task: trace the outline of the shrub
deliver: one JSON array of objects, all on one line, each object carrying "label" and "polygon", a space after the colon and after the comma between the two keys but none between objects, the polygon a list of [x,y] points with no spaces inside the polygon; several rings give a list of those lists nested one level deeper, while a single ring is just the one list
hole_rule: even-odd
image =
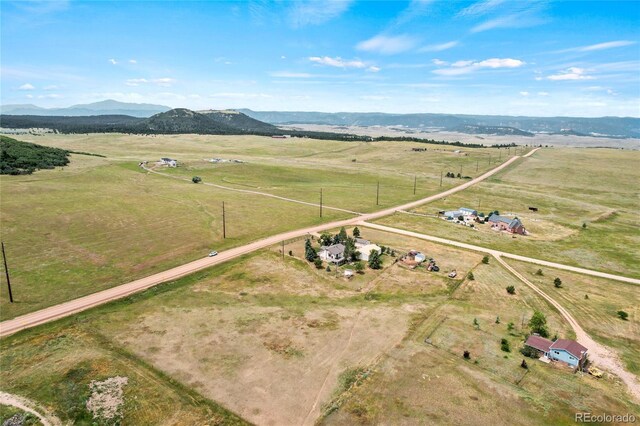
[{"label": "shrub", "polygon": [[558,277],[557,276],[554,280],[554,286],[557,288],[561,288],[562,286],[562,280]]},{"label": "shrub", "polygon": [[539,311],[535,311],[529,322],[529,325],[532,333],[536,333],[545,338],[549,336],[549,333],[546,324],[546,318],[544,314]]},{"label": "shrub", "polygon": [[357,273],[362,274],[365,268],[363,263],[361,262],[357,262],[354,264],[354,268]]},{"label": "shrub", "polygon": [[316,257],[313,262],[314,262],[314,264],[317,269],[321,269],[323,265],[322,259],[320,257]]},{"label": "shrub", "polygon": [[331,269],[329,265],[327,265],[326,270],[325,268],[326,272],[331,272]]},{"label": "shrub", "polygon": [[544,275],[542,269],[538,269],[536,273],[537,276],[542,276]]},{"label": "shrub", "polygon": [[466,359],[470,359],[470,352],[467,350],[466,349],[463,353],[463,358]]},{"label": "shrub", "polygon": [[628,320],[628,313],[624,311],[620,310],[616,312],[619,318],[625,321]]},{"label": "shrub", "polygon": [[288,256],[293,256],[293,253],[290,249],[288,253],[290,255]]},{"label": "shrub", "polygon": [[472,271],[471,271],[467,274],[467,278],[471,281],[475,280],[474,275]]},{"label": "shrub", "polygon": [[516,290],[514,286],[512,285],[508,286],[506,288],[507,293],[512,295],[515,294]]},{"label": "shrub", "polygon": [[203,180],[198,176],[193,176],[192,178],[192,182],[196,184],[201,182]]},{"label": "shrub", "polygon": [[522,368],[527,369],[528,369],[528,365],[526,361],[526,360],[523,359],[521,365]]},{"label": "shrub", "polygon": [[507,325],[507,330],[510,332],[514,330],[515,326],[513,322],[509,322]]},{"label": "shrub", "polygon": [[479,329],[480,328],[479,323],[476,317],[475,319],[474,317],[473,324],[476,329]]},{"label": "shrub", "polygon": [[501,350],[505,352],[509,352],[511,351],[509,342],[507,339],[503,338],[501,340]]},{"label": "shrub", "polygon": [[501,321],[499,316],[497,316],[495,322],[496,324],[500,324]]},{"label": "shrub", "polygon": [[489,256],[484,256],[482,260],[483,265],[484,264],[488,264],[490,259],[489,260]]}]

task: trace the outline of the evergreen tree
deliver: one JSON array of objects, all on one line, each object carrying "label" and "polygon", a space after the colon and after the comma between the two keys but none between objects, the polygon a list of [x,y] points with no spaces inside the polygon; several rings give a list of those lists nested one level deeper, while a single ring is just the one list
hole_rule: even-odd
[{"label": "evergreen tree", "polygon": [[360,235],[360,231],[358,227],[355,227],[353,230],[353,237],[355,238],[359,238],[361,234]]},{"label": "evergreen tree", "polygon": [[305,259],[310,262],[313,262],[318,256],[316,251],[312,246],[311,242],[308,238],[305,243]]},{"label": "evergreen tree", "polygon": [[381,261],[379,253],[375,250],[371,250],[368,263],[370,268],[373,269],[380,269],[382,265],[382,261]]}]

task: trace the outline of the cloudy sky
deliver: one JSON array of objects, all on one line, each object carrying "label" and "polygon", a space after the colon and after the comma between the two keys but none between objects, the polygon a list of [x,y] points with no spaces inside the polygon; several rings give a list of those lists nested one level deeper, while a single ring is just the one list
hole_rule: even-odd
[{"label": "cloudy sky", "polygon": [[479,114],[601,116],[640,116],[640,8],[636,1],[511,1],[507,0],[461,1],[257,1],[238,2],[65,2],[37,1],[1,2],[1,104],[31,103],[48,108],[111,99],[199,109],[245,107],[260,110],[353,111],[461,113]]}]

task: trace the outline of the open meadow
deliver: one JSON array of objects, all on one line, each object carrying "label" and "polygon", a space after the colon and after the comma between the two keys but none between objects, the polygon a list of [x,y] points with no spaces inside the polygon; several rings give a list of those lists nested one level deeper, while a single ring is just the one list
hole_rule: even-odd
[{"label": "open meadow", "polygon": [[[640,277],[640,232],[637,215],[640,205],[637,182],[640,175],[636,166],[640,160],[640,152],[599,149],[543,149],[512,167],[471,188],[411,211],[422,216],[400,213],[380,219],[379,223],[522,255],[636,278]],[[441,210],[455,210],[461,207],[473,208],[487,215],[496,209],[500,214],[520,218],[530,235],[517,237],[491,230],[489,225],[476,224],[475,229],[447,222],[434,216]],[[530,211],[529,206],[538,208],[537,212]]]},{"label": "open meadow", "polygon": [[[301,240],[287,243],[284,258],[275,246],[60,321],[0,340],[2,359],[0,375],[5,390],[38,401],[63,420],[84,424],[92,417],[83,407],[90,382],[116,376],[127,377],[121,412],[126,423],[183,424],[187,422],[234,423],[243,420],[259,424],[314,424],[317,420],[331,424],[384,422],[405,423],[436,421],[453,424],[476,412],[478,421],[498,423],[518,409],[516,424],[567,423],[573,412],[584,409],[640,413],[640,407],[631,403],[615,378],[596,379],[529,359],[530,370],[520,368],[522,357],[518,352],[527,330],[526,323],[536,309],[546,314],[550,332],[571,338],[570,328],[550,306],[496,263],[483,264],[481,255],[362,227],[362,237],[397,250],[398,255],[414,248],[434,258],[442,268],[440,272],[427,272],[423,266],[410,271],[385,254],[382,270],[367,269],[351,280],[303,260]],[[510,352],[501,351],[500,338],[509,340]],[[447,278],[448,270],[457,269],[457,279]],[[517,287],[513,296],[504,290],[509,284]],[[463,350],[471,351],[470,361],[462,357]]]},{"label": "open meadow", "polygon": [[[137,166],[140,161],[149,160],[150,164],[162,157],[177,158],[180,166],[174,169],[163,167],[162,171],[188,179],[197,174],[205,181],[242,189],[254,189],[314,203],[319,202],[319,189],[324,188],[324,205],[360,211],[370,211],[419,198],[461,183],[461,179],[447,179],[439,186],[441,170],[467,170],[478,166],[479,173],[497,165],[497,158],[507,158],[496,149],[465,150],[459,154],[451,147],[411,143],[357,143],[243,136],[207,136],[191,135],[141,136],[116,134],[64,135],[49,134],[44,136],[24,135],[21,139],[44,145],[103,155],[107,158],[72,154],[70,166],[61,169],[37,171],[33,175],[1,176],[2,200],[0,207],[1,238],[5,242],[16,304],[9,304],[5,286],[0,289],[0,319],[7,319],[149,275],[205,256],[209,251],[229,248],[281,232],[348,217],[348,213],[325,209],[320,219],[318,207],[289,202],[259,195],[236,192],[148,173]],[[213,164],[204,160],[212,157],[242,158],[247,164]],[[227,238],[223,239],[222,208],[225,201]],[[379,206],[375,206],[378,180],[380,184]],[[413,152],[413,147],[428,148],[427,152]],[[413,194],[414,176],[417,176],[417,191]]]}]

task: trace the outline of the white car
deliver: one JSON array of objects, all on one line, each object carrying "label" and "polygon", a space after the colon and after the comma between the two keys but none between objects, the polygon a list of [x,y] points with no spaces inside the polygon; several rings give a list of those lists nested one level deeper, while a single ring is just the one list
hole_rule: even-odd
[{"label": "white car", "polygon": [[215,256],[219,253],[216,251],[211,251],[208,256],[211,257]]}]

